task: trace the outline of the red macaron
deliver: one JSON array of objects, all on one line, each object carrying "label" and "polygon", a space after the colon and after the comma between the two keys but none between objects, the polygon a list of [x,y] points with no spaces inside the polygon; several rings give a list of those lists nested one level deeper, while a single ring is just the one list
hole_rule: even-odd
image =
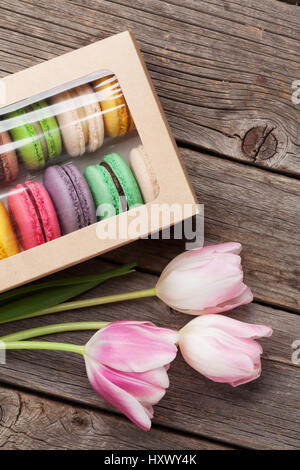
[{"label": "red macaron", "polygon": [[36,182],[28,181],[23,184],[20,184],[10,191],[8,197],[8,207],[11,218],[20,242],[24,250],[29,249],[60,237],[61,233],[60,227],[52,201],[48,193],[42,184]]}]

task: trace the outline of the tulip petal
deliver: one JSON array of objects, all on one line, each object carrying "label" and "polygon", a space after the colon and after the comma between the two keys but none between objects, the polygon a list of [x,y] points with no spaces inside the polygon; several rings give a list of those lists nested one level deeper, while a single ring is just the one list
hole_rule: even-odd
[{"label": "tulip petal", "polygon": [[[202,315],[206,314],[210,314],[221,313],[226,311],[231,310],[239,306],[247,304],[252,302],[253,300],[253,296],[252,292],[250,288],[243,284],[244,286],[244,291],[240,295],[235,298],[231,299],[230,300],[220,304],[215,307],[209,307],[202,310],[201,311]],[[188,313],[193,314],[193,311]]]},{"label": "tulip petal", "polygon": [[119,372],[110,368],[106,367],[98,366],[98,373],[99,373],[113,384],[129,393],[137,399],[138,401],[148,405],[149,404],[153,405],[159,402],[165,394],[166,390],[164,388],[157,386],[152,383],[145,380],[145,374],[143,378],[143,373],[133,373]]},{"label": "tulip petal", "polygon": [[[138,325],[118,324],[115,328],[113,323],[96,333],[86,345],[86,354],[101,363],[111,368],[126,372],[143,372],[161,367],[173,361],[177,353],[177,347],[172,343],[165,340],[152,331],[146,328],[142,328]],[[173,336],[177,341],[179,337],[168,332],[164,333],[169,337]]]},{"label": "tulip petal", "polygon": [[215,315],[211,314],[195,318],[184,327],[183,330],[187,327],[191,328],[192,327],[206,328],[209,327],[213,328],[217,328],[227,333],[237,337],[244,338],[254,338],[268,337],[272,335],[273,331],[270,327],[263,325],[250,324],[236,320],[226,316],[220,315]]},{"label": "tulip petal", "polygon": [[252,292],[250,288],[243,284],[244,286],[244,290],[242,294],[233,299],[226,301],[225,302],[213,307],[206,307],[200,310],[195,311],[190,309],[191,310],[185,310],[181,309],[180,311],[187,314],[194,315],[207,315],[220,313],[228,311],[234,309],[238,307],[252,302],[253,300],[253,296]]},{"label": "tulip petal", "polygon": [[202,256],[211,256],[212,254],[219,253],[229,253],[239,255],[242,249],[242,245],[240,243],[236,242],[226,242],[226,243],[210,245],[200,248],[192,250],[189,251],[193,252],[197,252],[195,251],[198,250],[198,253]]},{"label": "tulip petal", "polygon": [[184,358],[189,365],[199,372],[212,380],[219,382],[224,382],[232,384],[245,383],[256,378],[261,371],[260,356],[262,350],[261,346],[253,340],[245,339],[235,338],[222,331],[207,327],[200,329],[186,328],[180,337],[180,349]]},{"label": "tulip petal", "polygon": [[243,271],[239,254],[242,248],[240,243],[225,243],[195,249],[183,253],[176,257],[167,265],[159,279],[156,288],[157,296],[168,305],[176,310],[190,314],[204,314],[219,313],[253,301],[253,296],[250,289],[243,282]]},{"label": "tulip petal", "polygon": [[170,271],[174,269],[180,268],[186,270],[192,267],[205,265],[207,263],[211,256],[217,253],[221,254],[224,253],[229,253],[238,255],[241,251],[242,247],[240,243],[232,242],[228,242],[226,243],[220,244],[197,248],[184,252],[174,258],[166,267],[163,271],[162,277],[166,277],[165,276],[166,271]]},{"label": "tulip petal", "polygon": [[151,427],[151,419],[153,415],[150,407],[145,407],[133,396],[131,394],[112,383],[99,372],[99,364],[88,357],[85,356],[86,367],[89,380],[95,391],[104,399],[109,403],[120,411],[134,423],[145,430],[149,430]]},{"label": "tulip petal", "polygon": [[[165,278],[158,282],[156,289],[157,295],[166,303],[175,309],[180,310],[192,310],[196,312],[209,307],[214,307],[239,296],[244,292],[245,286],[242,281],[243,276],[240,266],[240,259],[237,255],[225,254],[220,257],[211,259],[209,263],[203,268],[196,268],[186,271],[172,270]],[[222,257],[226,256],[226,260]]]},{"label": "tulip petal", "polygon": [[[169,378],[167,373],[167,369],[168,371],[170,365],[168,363],[168,365],[154,369],[144,372],[138,373],[139,375],[139,379],[146,382],[150,383],[158,387],[163,388],[168,388],[169,386]],[[132,372],[131,372],[127,372],[126,375],[137,374]]]},{"label": "tulip petal", "polygon": [[253,373],[249,376],[242,375],[237,377],[217,377],[205,375],[210,380],[220,383],[228,383],[232,386],[235,387],[244,384],[248,383],[255,380],[260,377],[261,373],[261,368],[258,369],[253,371]]},{"label": "tulip petal", "polygon": [[178,343],[179,337],[177,331],[165,328],[158,327],[151,322],[144,321],[116,321],[112,323],[101,329],[101,334],[99,331],[99,335],[103,335],[103,331],[104,331],[108,328],[115,328],[119,326],[132,326],[136,327],[136,326],[140,327],[144,330],[154,334],[164,340],[174,344]]},{"label": "tulip petal", "polygon": [[172,344],[177,344],[179,340],[179,336],[178,331],[173,330],[165,328],[156,327],[155,325],[145,325],[143,330],[146,330],[164,340]]}]

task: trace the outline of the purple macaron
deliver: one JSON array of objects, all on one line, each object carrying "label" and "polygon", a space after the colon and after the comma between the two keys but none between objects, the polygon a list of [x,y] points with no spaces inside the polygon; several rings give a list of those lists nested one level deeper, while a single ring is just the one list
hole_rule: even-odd
[{"label": "purple macaron", "polygon": [[78,169],[72,164],[67,164],[61,166],[55,165],[47,168],[44,173],[43,182],[54,204],[63,234],[67,234],[79,229],[83,228],[96,222],[96,211],[92,196],[88,186],[84,178]]}]

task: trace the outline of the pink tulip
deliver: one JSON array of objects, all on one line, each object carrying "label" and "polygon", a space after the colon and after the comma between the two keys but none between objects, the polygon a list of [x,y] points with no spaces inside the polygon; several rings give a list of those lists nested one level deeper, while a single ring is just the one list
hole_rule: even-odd
[{"label": "pink tulip", "polygon": [[241,245],[237,243],[225,243],[191,250],[183,253],[171,261],[164,270],[156,287],[156,293],[158,297],[171,307],[181,312],[196,315],[205,314],[220,313],[251,302],[253,298],[252,292],[243,282],[243,274],[240,255]]},{"label": "pink tulip", "polygon": [[261,373],[261,365],[260,356],[263,352],[262,347],[253,339],[263,337],[267,337],[272,335],[272,328],[265,326],[245,323],[220,315],[206,315],[194,319],[187,324],[180,332],[179,346],[182,354],[187,363],[193,368],[213,381],[227,383],[235,386],[249,382],[259,377]]},{"label": "pink tulip", "polygon": [[149,322],[127,321],[118,321],[110,324],[97,332],[89,341],[86,346],[85,360],[88,376],[92,386],[100,396],[123,413],[133,422],[145,430],[150,430],[153,413],[152,405],[157,404],[163,397],[169,385],[169,381],[167,371],[169,363],[173,361],[177,353],[177,346],[179,336],[178,332],[163,328],[160,328]]}]

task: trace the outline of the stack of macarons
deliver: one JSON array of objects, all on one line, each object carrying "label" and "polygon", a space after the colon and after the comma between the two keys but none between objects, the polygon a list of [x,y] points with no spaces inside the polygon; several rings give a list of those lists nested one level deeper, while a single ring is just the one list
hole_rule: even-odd
[{"label": "stack of macarons", "polygon": [[28,170],[40,170],[52,164],[63,152],[63,144],[66,153],[73,157],[81,156],[88,152],[94,152],[102,146],[105,135],[112,137],[118,137],[135,130],[135,126],[118,81],[114,75],[109,75],[89,84],[85,84],[53,96],[49,101],[42,100],[25,107],[6,114],[0,124],[0,183],[8,183],[15,180],[18,175],[18,154],[23,163]]},{"label": "stack of macarons", "polygon": [[47,168],[43,175],[43,183],[27,181],[23,184],[19,184],[9,191],[7,200],[9,215],[0,201],[0,259],[10,256],[19,252],[18,240],[24,250],[29,249],[93,224],[98,220],[102,220],[141,205],[145,202],[151,202],[157,195],[159,190],[158,184],[144,149],[140,146],[131,151],[130,160],[130,167],[119,154],[113,153],[105,156],[99,164],[87,166],[83,176],[74,164],[54,165]]}]

